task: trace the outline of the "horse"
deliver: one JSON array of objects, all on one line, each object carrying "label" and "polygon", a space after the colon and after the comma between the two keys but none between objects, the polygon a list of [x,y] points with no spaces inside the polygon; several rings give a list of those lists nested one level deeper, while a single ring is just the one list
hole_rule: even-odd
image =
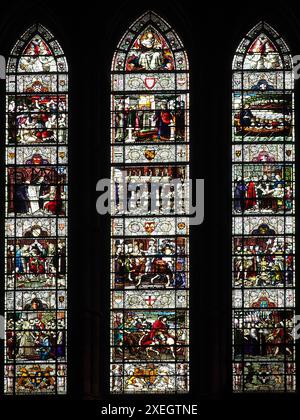
[{"label": "horse", "polygon": [[130,332],[124,331],[123,346],[124,349],[128,349],[130,355],[137,355],[137,353],[139,352],[139,348],[138,346],[141,338],[142,337],[140,336],[145,334],[142,332]]},{"label": "horse", "polygon": [[141,284],[145,276],[150,276],[150,281],[151,285],[153,285],[155,280],[159,279],[159,280],[167,278],[166,279],[166,283],[163,287],[169,287],[172,279],[173,279],[173,273],[167,261],[164,260],[159,258],[155,258],[152,263],[151,268],[151,273],[145,273],[145,271],[140,273],[137,277],[138,281],[136,285],[137,289]]},{"label": "horse", "polygon": [[[175,343],[175,338],[166,332],[165,334],[161,333],[160,332],[159,337],[162,341],[161,343],[157,337],[155,337],[151,339],[150,336],[150,332],[146,332],[141,338],[139,342],[139,345],[145,349],[148,358],[152,358],[149,354],[150,351],[154,352],[158,357],[162,351],[163,348],[167,348],[171,353],[172,357],[175,359],[176,357],[174,349]],[[156,348],[158,347],[159,349]]]},{"label": "horse", "polygon": [[138,284],[140,284],[141,278],[145,273],[146,269],[146,261],[145,257],[139,257],[141,258],[136,258],[131,260],[130,263],[130,270],[128,276],[128,280],[131,281],[138,280]]}]

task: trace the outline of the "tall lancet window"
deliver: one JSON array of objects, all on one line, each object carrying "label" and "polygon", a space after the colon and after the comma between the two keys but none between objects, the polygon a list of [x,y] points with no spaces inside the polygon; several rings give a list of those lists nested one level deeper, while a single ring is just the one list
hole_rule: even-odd
[{"label": "tall lancet window", "polygon": [[294,84],[291,55],[285,42],[268,24],[261,22],[248,33],[239,46],[233,61],[233,73],[232,196],[233,229],[232,234],[233,258],[233,388],[234,392],[295,392],[295,342],[293,336],[293,318],[295,311],[295,268],[294,264],[295,240],[295,205],[294,100]]},{"label": "tall lancet window", "polygon": [[112,65],[111,134],[112,194],[111,299],[111,393],[186,393],[189,388],[189,358],[188,339],[189,335],[188,290],[189,286],[188,243],[189,228],[185,211],[187,206],[189,166],[189,91],[187,55],[179,38],[166,22],[154,13],[149,11],[140,17],[129,29],[121,40],[115,53]]},{"label": "tall lancet window", "polygon": [[5,323],[6,329],[5,352],[5,380],[4,389],[6,394],[66,394],[66,276],[67,270],[66,257],[67,241],[67,131],[68,87],[67,64],[62,49],[51,33],[40,24],[35,24],[22,35],[11,52],[7,65],[6,116],[6,189],[5,262]]}]

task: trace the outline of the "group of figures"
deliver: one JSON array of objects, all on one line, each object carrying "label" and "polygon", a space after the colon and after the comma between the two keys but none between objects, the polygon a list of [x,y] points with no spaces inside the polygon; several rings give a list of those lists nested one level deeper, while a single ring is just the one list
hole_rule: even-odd
[{"label": "group of figures", "polygon": [[[8,142],[12,144],[16,141],[20,145],[47,143],[64,143],[66,135],[67,123],[67,114],[66,109],[67,107],[65,94],[56,96],[45,94],[43,96],[31,95],[20,95],[15,98],[11,95],[8,99]],[[35,80],[32,84],[36,84]]]},{"label": "group of figures", "polygon": [[150,287],[179,288],[184,288],[188,285],[186,283],[187,257],[186,242],[185,238],[177,238],[176,244],[174,238],[149,239],[147,238],[137,238],[134,240],[116,240],[116,250],[114,272],[114,287],[119,288],[146,288]]},{"label": "group of figures", "polygon": [[189,187],[187,180],[187,172],[185,166],[148,166],[139,167],[127,167],[120,169],[114,168],[112,172],[114,182],[113,186],[114,208],[114,213],[124,212],[132,215],[157,214],[174,214],[176,213],[185,214],[189,207],[188,199]]},{"label": "group of figures", "polygon": [[25,162],[26,166],[14,168],[10,167],[7,168],[8,186],[7,185],[8,201],[7,205],[9,214],[26,215],[61,215],[65,214],[67,194],[66,187],[66,168],[62,167],[40,166],[42,161],[44,161],[40,155],[34,154],[31,160]]},{"label": "group of figures", "polygon": [[[250,140],[254,141],[254,137],[266,137],[270,138],[278,136],[290,136],[292,128],[292,106],[290,94],[284,95],[280,92],[273,93],[265,92],[257,92],[255,89],[251,92],[246,92],[243,96],[238,93],[235,96],[235,107],[241,106],[243,109],[234,115],[234,123],[237,136],[243,136]],[[258,82],[258,88],[263,90],[271,88],[269,85],[263,85],[264,78]]]},{"label": "group of figures", "polygon": [[66,294],[67,280],[67,149],[67,125],[68,97],[67,64],[59,44],[43,26],[35,24],[25,32],[12,52],[7,64],[7,126],[6,149],[6,238],[5,323],[6,329],[5,350],[5,393],[10,394],[62,394],[66,393],[66,366],[67,298]]},{"label": "group of figures", "polygon": [[278,391],[295,391],[295,341],[293,332],[295,311],[295,241],[294,196],[295,192],[293,82],[292,60],[285,43],[273,29],[262,21],[246,35],[240,45],[233,62],[233,157],[232,186],[233,245],[232,266],[233,331],[233,388],[235,392]]},{"label": "group of figures", "polygon": [[7,282],[8,288],[13,288],[15,282],[21,288],[32,287],[33,283],[41,287],[50,288],[55,287],[57,279],[58,287],[65,287],[66,267],[66,245],[65,240],[45,239],[35,239],[27,239],[19,240],[15,243],[12,239],[7,241],[7,262],[6,266]]},{"label": "group of figures", "polygon": [[283,244],[278,244],[277,240],[271,237],[260,241],[253,236],[243,240],[242,238],[235,243],[233,260],[234,278],[233,278],[235,287],[241,286],[248,287],[281,286],[294,287],[294,257],[292,245],[288,240],[292,238],[284,238]]},{"label": "group of figures", "polygon": [[151,94],[145,94],[141,95],[124,97],[116,97],[114,120],[115,136],[114,138],[116,142],[126,141],[126,143],[131,142],[166,141],[185,141],[185,136],[186,112],[185,95]]},{"label": "group of figures", "polygon": [[293,193],[292,182],[282,179],[281,174],[281,168],[277,168],[277,173],[269,174],[266,173],[259,177],[238,177],[234,183],[234,209],[235,213],[244,212],[271,213],[282,212],[291,212],[293,209]]},{"label": "group of figures", "polygon": [[161,361],[188,360],[187,335],[187,316],[186,311],[156,311],[148,311],[146,312],[129,310],[124,313],[118,312],[114,312],[113,325],[113,360],[116,361],[126,359],[127,361],[142,360],[159,360]]},{"label": "group of figures", "polygon": [[[59,315],[63,316],[56,321],[54,313],[48,312],[38,312],[38,317],[34,314],[27,312],[21,317],[22,313],[9,314],[7,324],[7,354],[8,360],[16,360],[20,361],[25,360],[31,361],[40,360],[42,361],[53,360],[65,361],[66,352],[65,321],[62,313]],[[35,298],[31,302],[31,306],[39,304],[39,299]]]},{"label": "group of figures", "polygon": [[112,299],[111,304],[111,391],[116,393],[139,392],[188,392],[188,373],[189,360],[188,343],[188,300],[185,294],[188,288],[188,224],[176,218],[186,214],[188,191],[188,82],[188,65],[185,52],[180,41],[169,25],[152,12],[147,12],[134,24],[119,45],[114,57],[112,77],[112,172],[113,176],[111,278]]},{"label": "group of figures", "polygon": [[[269,360],[275,359],[276,360],[288,358],[292,360],[294,355],[293,328],[293,312],[290,310],[265,310],[262,305],[261,310],[245,310],[243,314],[235,310],[235,345],[234,349],[235,353],[235,359],[246,357],[248,360],[257,358]],[[269,301],[269,306],[272,306]]]}]

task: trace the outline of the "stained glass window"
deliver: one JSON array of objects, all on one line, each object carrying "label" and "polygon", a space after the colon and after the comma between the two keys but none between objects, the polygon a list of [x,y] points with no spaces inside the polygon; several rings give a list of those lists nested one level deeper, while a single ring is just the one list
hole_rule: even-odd
[{"label": "stained glass window", "polygon": [[13,48],[7,64],[6,93],[6,205],[5,246],[5,324],[6,328],[5,351],[5,377],[4,390],[6,394],[66,394],[66,325],[67,224],[67,169],[68,157],[67,144],[68,76],[66,59],[60,46],[51,33],[40,24],[35,24],[24,33]]},{"label": "stained glass window", "polygon": [[233,391],[238,392],[291,392],[295,390],[295,342],[293,336],[293,319],[295,312],[295,268],[294,263],[295,241],[295,216],[294,212],[295,182],[294,125],[294,84],[291,55],[285,42],[268,24],[261,22],[248,33],[239,46],[233,61],[232,158],[232,189],[233,235],[232,239],[233,255],[232,259],[233,273]]},{"label": "stained glass window", "polygon": [[[177,34],[166,22],[153,12],[146,12],[130,27],[119,44],[114,56],[112,66],[111,131],[112,195],[111,296],[111,393],[186,393],[189,388],[189,350],[188,346],[189,328],[188,310],[189,266],[189,227],[186,212],[188,196],[187,181],[189,173],[189,88],[187,55]],[[163,200],[163,189],[168,188],[167,199]],[[180,205],[175,205],[175,195],[180,197]]]}]

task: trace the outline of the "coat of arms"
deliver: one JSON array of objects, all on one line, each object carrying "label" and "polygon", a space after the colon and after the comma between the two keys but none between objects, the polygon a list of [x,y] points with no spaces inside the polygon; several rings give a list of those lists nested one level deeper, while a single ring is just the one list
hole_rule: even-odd
[{"label": "coat of arms", "polygon": [[155,150],[151,149],[147,149],[144,154],[145,158],[149,161],[153,160],[155,158],[156,154]]},{"label": "coat of arms", "polygon": [[157,80],[155,79],[157,78],[151,77],[146,77],[144,81],[146,88],[150,90],[154,88],[155,85]]},{"label": "coat of arms", "polygon": [[145,230],[148,234],[152,234],[154,232],[155,228],[155,222],[151,222],[153,221],[149,222],[145,222],[144,224],[144,228]]}]

